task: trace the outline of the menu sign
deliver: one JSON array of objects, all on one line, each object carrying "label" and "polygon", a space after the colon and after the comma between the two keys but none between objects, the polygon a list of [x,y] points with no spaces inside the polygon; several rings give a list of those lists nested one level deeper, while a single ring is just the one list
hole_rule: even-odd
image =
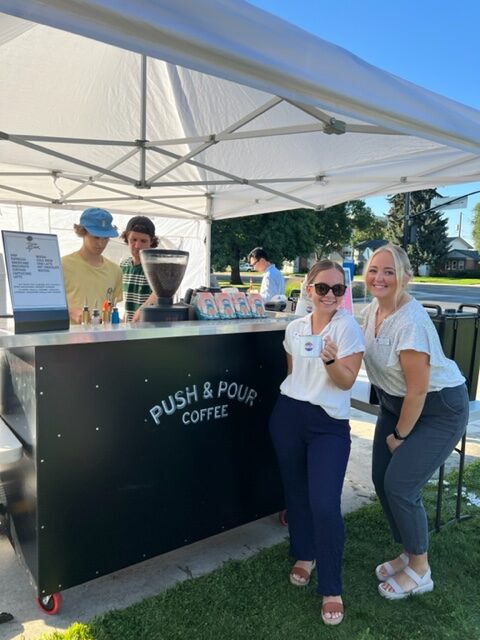
[{"label": "menu sign", "polygon": [[6,265],[15,323],[15,329],[17,333],[62,329],[66,329],[69,325],[67,304],[57,236],[52,234],[48,234],[8,231],[2,231]]}]

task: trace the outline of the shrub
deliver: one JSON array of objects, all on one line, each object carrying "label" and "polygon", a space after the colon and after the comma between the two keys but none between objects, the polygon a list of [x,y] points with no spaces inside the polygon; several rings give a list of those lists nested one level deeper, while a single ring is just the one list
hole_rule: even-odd
[{"label": "shrub", "polygon": [[352,287],[352,295],[353,299],[365,298],[366,294],[366,290],[365,285],[363,282],[353,282]]}]

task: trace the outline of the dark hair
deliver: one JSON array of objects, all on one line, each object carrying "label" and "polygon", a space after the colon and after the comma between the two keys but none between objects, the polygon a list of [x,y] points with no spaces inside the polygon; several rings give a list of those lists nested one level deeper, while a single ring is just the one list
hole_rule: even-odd
[{"label": "dark hair", "polygon": [[[128,243],[128,238],[129,234],[133,231],[137,231],[139,233],[146,233],[145,231],[141,231],[136,229],[132,229],[131,231],[124,231],[120,236],[121,240],[122,238],[127,245]],[[150,248],[155,248],[159,245],[159,240],[157,236],[150,236],[151,238]]]},{"label": "dark hair", "polygon": [[311,284],[315,278],[320,272],[332,269],[336,269],[342,274],[343,280],[343,284],[345,284],[345,272],[342,266],[338,263],[331,260],[325,259],[317,262],[312,266],[307,275],[306,280],[307,284]]},{"label": "dark hair", "polygon": [[267,252],[262,248],[264,247],[256,247],[248,254],[247,258],[248,260],[252,259],[257,260],[264,259],[269,262],[269,258]]}]

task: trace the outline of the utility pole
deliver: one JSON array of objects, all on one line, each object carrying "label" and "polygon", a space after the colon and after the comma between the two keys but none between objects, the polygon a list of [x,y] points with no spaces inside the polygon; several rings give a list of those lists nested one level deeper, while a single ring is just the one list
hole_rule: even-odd
[{"label": "utility pole", "polygon": [[411,195],[409,191],[404,194],[404,217],[403,240],[403,247],[406,251],[409,243],[410,227],[410,197]]}]

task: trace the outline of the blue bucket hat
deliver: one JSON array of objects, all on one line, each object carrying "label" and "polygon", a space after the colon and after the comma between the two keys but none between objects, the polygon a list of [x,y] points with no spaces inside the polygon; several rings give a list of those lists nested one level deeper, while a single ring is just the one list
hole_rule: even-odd
[{"label": "blue bucket hat", "polygon": [[81,215],[79,224],[85,228],[90,235],[101,237],[116,237],[119,235],[116,227],[112,224],[113,218],[111,214],[107,210],[100,208],[87,208]]}]

